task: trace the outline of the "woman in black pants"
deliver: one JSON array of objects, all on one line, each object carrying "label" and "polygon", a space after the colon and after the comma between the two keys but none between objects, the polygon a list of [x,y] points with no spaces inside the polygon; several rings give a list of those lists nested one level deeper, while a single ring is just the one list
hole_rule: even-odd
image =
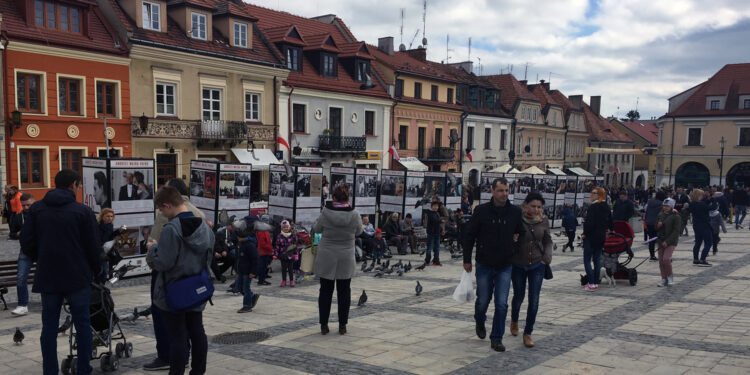
[{"label": "woman in black pants", "polygon": [[334,287],[337,291],[339,330],[339,334],[345,334],[351,300],[351,294],[350,283],[355,271],[355,238],[362,233],[362,226],[361,215],[349,205],[349,194],[348,185],[338,185],[333,192],[333,201],[326,204],[313,228],[313,232],[322,234],[315,261],[315,272],[320,278],[321,283],[318,301],[319,313],[319,319],[321,326],[321,333],[325,335],[329,332],[328,323]]}]

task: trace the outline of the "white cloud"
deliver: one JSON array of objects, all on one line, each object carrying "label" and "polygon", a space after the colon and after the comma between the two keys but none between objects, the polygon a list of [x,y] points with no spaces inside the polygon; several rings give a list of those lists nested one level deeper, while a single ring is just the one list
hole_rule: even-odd
[{"label": "white cloud", "polygon": [[[434,61],[446,60],[446,35],[450,34],[450,62],[466,60],[468,56],[468,38],[472,36],[473,44],[471,55],[475,68],[480,58],[484,74],[497,74],[512,64],[514,74],[522,80],[525,63],[529,63],[528,80],[552,78],[552,86],[567,94],[602,95],[602,113],[606,115],[627,112],[639,98],[639,110],[643,117],[658,116],[667,110],[667,98],[706,79],[727,63],[745,62],[750,54],[750,47],[745,40],[750,28],[750,8],[732,0],[474,0],[428,0],[427,20],[428,58]],[[420,30],[412,47],[422,43],[422,0],[380,0],[376,2],[361,0],[256,0],[251,3],[308,17],[331,13],[340,16],[359,39],[375,44],[378,37],[393,36],[399,44],[400,9],[405,7],[403,42],[408,46],[416,30]]]}]

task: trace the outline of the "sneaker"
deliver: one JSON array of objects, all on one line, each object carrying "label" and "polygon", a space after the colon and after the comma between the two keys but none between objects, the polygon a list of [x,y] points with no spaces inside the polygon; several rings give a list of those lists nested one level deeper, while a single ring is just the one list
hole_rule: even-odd
[{"label": "sneaker", "polygon": [[669,276],[667,280],[667,286],[672,287],[670,286],[674,286],[675,283],[674,278],[673,276]]},{"label": "sneaker", "polygon": [[254,294],[252,301],[251,309],[252,308],[254,308],[257,304],[258,300],[260,296],[260,294]]},{"label": "sneaker", "polygon": [[13,310],[12,309],[11,314],[15,316],[23,316],[27,314],[28,312],[28,307],[26,306],[18,306]]},{"label": "sneaker", "polygon": [[148,371],[156,371],[169,370],[170,366],[168,362],[167,362],[158,358],[155,359],[151,362],[143,365],[143,370]]},{"label": "sneaker", "polygon": [[698,265],[700,264],[700,261],[696,259],[693,261],[693,265],[697,266]]},{"label": "sneaker", "polygon": [[664,287],[668,285],[668,281],[666,279],[662,279],[657,285],[657,287]]},{"label": "sneaker", "polygon": [[650,261],[658,261],[658,258],[652,255],[651,257],[650,255]]},{"label": "sneaker", "polygon": [[246,306],[243,307],[236,312],[238,313],[245,313],[252,312],[252,307]]},{"label": "sneaker", "polygon": [[294,280],[290,280],[289,285],[291,286],[289,287],[293,287],[295,286],[295,282]]},{"label": "sneaker", "polygon": [[491,348],[496,351],[499,352],[504,352],[505,350],[505,346],[503,345],[501,340],[492,340],[491,343]]},{"label": "sneaker", "polygon": [[591,284],[586,284],[583,288],[584,291],[593,291],[597,290],[597,288]]},{"label": "sneaker", "polygon": [[698,263],[699,268],[700,267],[711,267],[712,265],[705,260],[703,260]]},{"label": "sneaker", "polygon": [[280,287],[284,287],[286,286],[286,282],[285,280],[281,282]]},{"label": "sneaker", "polygon": [[433,261],[431,265],[434,266],[442,266],[442,264],[438,261]]}]

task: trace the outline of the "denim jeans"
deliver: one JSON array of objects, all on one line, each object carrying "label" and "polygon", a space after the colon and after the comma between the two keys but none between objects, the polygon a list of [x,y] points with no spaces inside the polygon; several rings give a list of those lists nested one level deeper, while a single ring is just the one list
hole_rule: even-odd
[{"label": "denim jeans", "polygon": [[266,281],[267,273],[268,272],[267,267],[271,263],[272,259],[272,255],[262,255],[264,256],[259,256],[259,260],[258,269],[256,273],[258,279],[258,283],[260,284]]},{"label": "denim jeans", "polygon": [[[600,279],[601,263],[601,259],[603,248],[601,247],[593,247],[588,239],[584,239],[583,244],[584,250],[583,254],[585,270],[589,284],[598,284]],[[593,270],[591,263],[593,258]]]},{"label": "denim jeans", "polygon": [[742,223],[743,222],[746,215],[747,207],[743,205],[736,205],[735,208],[735,223],[736,229],[739,229],[739,227]]},{"label": "denim jeans", "polygon": [[498,269],[476,263],[477,298],[475,302],[475,313],[474,318],[476,323],[484,323],[486,320],[486,313],[494,293],[494,300],[495,310],[492,323],[492,330],[490,334],[490,340],[502,340],[505,329],[505,323],[508,308],[507,301],[509,294],[511,282],[512,266]]},{"label": "denim jeans", "polygon": [[[693,250],[694,260],[698,260],[705,261],[713,242],[713,235],[711,227],[707,225],[705,226],[697,226],[693,225],[694,235],[694,245]],[[702,243],[704,247],[702,252],[699,251]]]},{"label": "denim jeans", "polygon": [[541,261],[533,265],[527,266],[512,266],[512,273],[511,277],[514,294],[511,304],[511,322],[518,322],[521,306],[524,300],[524,296],[527,283],[529,287],[528,294],[528,302],[526,320],[524,330],[524,334],[530,335],[533,331],[539,304],[539,298],[545,272],[545,268]]},{"label": "denim jeans", "polygon": [[[156,342],[156,347],[157,357],[166,363],[170,363],[170,339],[165,320],[164,312],[152,303],[151,308],[151,314],[155,340]],[[153,290],[156,279],[158,275],[157,271],[152,271],[151,280],[151,295],[153,300]],[[189,355],[191,345],[188,337],[187,344],[186,355]]]},{"label": "denim jeans", "polygon": [[170,341],[170,366],[169,375],[183,375],[188,358],[188,342],[192,343],[192,361],[190,374],[204,374],[206,370],[207,351],[208,347],[207,340],[202,320],[202,312],[189,311],[189,312],[176,313],[162,310]]},{"label": "denim jeans", "polygon": [[237,286],[243,295],[243,307],[251,307],[254,294],[251,289],[251,280],[247,274],[238,274],[236,280]]},{"label": "denim jeans", "polygon": [[90,374],[93,369],[90,364],[90,359],[92,348],[92,331],[90,325],[90,313],[89,309],[91,298],[91,287],[88,286],[77,291],[68,293],[42,293],[42,330],[40,340],[43,359],[43,371],[44,375],[58,374],[58,364],[57,341],[60,313],[65,297],[68,301],[76,334],[78,360],[77,364],[78,374]]},{"label": "denim jeans", "polygon": [[25,255],[23,252],[19,251],[17,273],[17,290],[18,306],[28,306],[29,297],[27,283],[31,267],[33,262],[32,259]]},{"label": "denim jeans", "polygon": [[434,261],[439,263],[439,257],[440,235],[438,234],[427,234],[427,240],[426,255],[425,262],[429,263],[432,258],[432,251],[434,251]]},{"label": "denim jeans", "polygon": [[[656,225],[647,225],[646,231],[649,239],[653,238],[658,236],[658,232],[656,228]],[[655,241],[652,241],[648,243],[650,255],[653,257],[655,256],[655,251],[657,243],[656,239]]]}]

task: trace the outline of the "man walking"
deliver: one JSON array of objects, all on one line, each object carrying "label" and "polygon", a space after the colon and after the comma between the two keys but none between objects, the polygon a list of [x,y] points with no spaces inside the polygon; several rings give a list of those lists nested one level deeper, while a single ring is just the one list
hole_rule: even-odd
[{"label": "man walking", "polygon": [[633,202],[629,199],[627,191],[623,189],[619,193],[619,199],[614,203],[613,212],[613,220],[618,221],[624,221],[628,222],[633,215],[635,210]]},{"label": "man walking", "polygon": [[734,193],[733,198],[733,204],[735,208],[735,228],[738,230],[743,227],[742,224],[746,215],[747,206],[750,201],[750,199],[746,190],[745,187],[740,185]]},{"label": "man walking", "polygon": [[[15,316],[22,316],[28,314],[28,299],[29,301],[27,282],[33,261],[23,251],[19,251],[17,270],[17,296],[18,300],[17,307],[10,313]],[[17,232],[17,236],[19,236],[23,227],[28,220],[30,208],[35,201],[32,195],[25,192],[21,197],[22,213],[14,216],[14,221],[12,225]]]},{"label": "man walking", "polygon": [[21,232],[21,249],[27,256],[37,261],[37,269],[32,292],[41,293],[42,305],[42,319],[41,346],[44,374],[58,374],[57,333],[61,308],[64,300],[69,303],[73,322],[75,326],[78,358],[77,367],[80,375],[91,373],[90,359],[92,344],[89,307],[91,294],[91,283],[96,273],[100,272],[100,258],[103,250],[99,247],[98,228],[95,217],[90,208],[76,201],[76,195],[82,181],[77,172],[64,168],[55,177],[55,189],[48,192],[43,199],[31,206],[28,219]]},{"label": "man walking", "polygon": [[501,340],[504,334],[507,314],[507,302],[511,281],[511,259],[515,251],[519,234],[524,233],[521,209],[508,202],[509,182],[504,177],[493,180],[491,201],[477,206],[468,225],[463,245],[463,267],[468,272],[472,271],[471,255],[476,243],[476,265],[477,295],[475,309],[476,335],[483,340],[486,335],[485,323],[486,315],[490,300],[494,297],[495,309],[490,337],[492,350],[501,352],[506,350]]}]

